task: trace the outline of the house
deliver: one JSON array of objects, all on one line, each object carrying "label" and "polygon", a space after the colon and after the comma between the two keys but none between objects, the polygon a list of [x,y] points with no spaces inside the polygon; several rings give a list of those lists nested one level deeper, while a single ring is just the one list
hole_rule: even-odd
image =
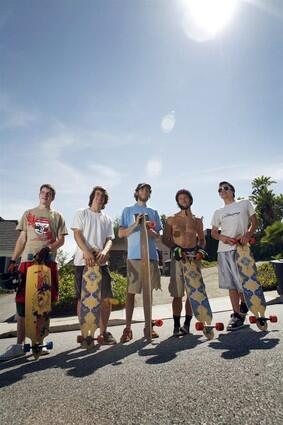
[{"label": "house", "polygon": [[6,272],[10,260],[12,256],[13,252],[19,233],[16,228],[18,221],[16,220],[6,220],[0,217],[0,273]]}]

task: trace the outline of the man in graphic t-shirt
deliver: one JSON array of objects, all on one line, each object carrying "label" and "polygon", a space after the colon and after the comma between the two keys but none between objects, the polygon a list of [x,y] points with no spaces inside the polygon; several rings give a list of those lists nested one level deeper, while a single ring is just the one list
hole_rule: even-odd
[{"label": "man in graphic t-shirt", "polygon": [[[67,230],[63,216],[58,212],[51,209],[51,204],[55,197],[56,191],[50,184],[43,184],[40,188],[38,207],[25,211],[16,228],[20,233],[7,271],[11,273],[17,268],[16,260],[21,256],[21,260],[19,270],[22,274],[23,278],[16,295],[17,327],[17,344],[11,345],[5,353],[0,356],[0,361],[11,359],[25,354],[22,347],[25,337],[25,284],[27,269],[32,265],[35,255],[40,259],[44,259],[45,264],[51,269],[51,300],[54,301],[58,299],[58,282],[57,265],[55,261],[57,251],[64,243],[65,235],[67,235]],[[48,350],[44,347],[41,354],[48,354]]]},{"label": "man in graphic t-shirt", "polygon": [[[245,200],[235,201],[235,189],[233,185],[225,181],[219,183],[218,193],[224,202],[224,207],[215,211],[212,220],[212,230],[211,234],[214,239],[219,240],[218,251],[218,264],[219,288],[228,289],[233,311],[227,330],[232,330],[240,328],[243,326],[245,315],[247,312],[247,307],[244,300],[242,287],[236,262],[236,251],[235,238],[241,235],[241,243],[246,244],[250,239],[254,233],[257,227],[257,220],[254,208],[249,200]],[[221,228],[221,233],[218,232]]]},{"label": "man in graphic t-shirt", "polygon": [[[77,246],[74,259],[75,273],[75,286],[78,303],[77,312],[79,316],[81,305],[81,292],[83,271],[85,266],[93,266],[97,260],[102,274],[101,291],[100,318],[100,343],[106,345],[111,345],[116,344],[116,341],[111,333],[107,331],[107,326],[111,311],[111,306],[109,299],[113,297],[111,285],[112,281],[108,267],[108,258],[114,236],[113,227],[111,218],[102,211],[105,207],[108,201],[108,193],[102,186],[95,186],[91,193],[89,200],[89,208],[78,210],[73,221],[72,228]],[[94,249],[96,252],[96,258],[94,258]]]}]

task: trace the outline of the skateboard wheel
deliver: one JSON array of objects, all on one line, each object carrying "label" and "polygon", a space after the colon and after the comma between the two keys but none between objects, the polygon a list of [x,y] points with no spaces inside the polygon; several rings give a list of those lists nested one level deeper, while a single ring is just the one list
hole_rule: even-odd
[{"label": "skateboard wheel", "polygon": [[195,329],[198,331],[202,331],[204,328],[204,324],[201,322],[197,322],[195,325]]},{"label": "skateboard wheel", "polygon": [[24,344],[23,349],[25,353],[28,352],[30,352],[31,348],[31,345],[29,344]]},{"label": "skateboard wheel", "polygon": [[270,322],[275,323],[278,321],[278,320],[277,316],[273,315],[272,314],[269,318]]},{"label": "skateboard wheel", "polygon": [[77,337],[77,341],[78,343],[82,343],[84,339],[82,335],[78,335]]},{"label": "skateboard wheel", "polygon": [[250,316],[249,318],[249,322],[252,324],[255,324],[257,320],[258,319],[254,316]]},{"label": "skateboard wheel", "polygon": [[156,326],[159,327],[163,326],[163,320],[159,319],[157,320],[152,321],[152,326]]},{"label": "skateboard wheel", "polygon": [[215,325],[215,329],[218,331],[223,331],[224,329],[224,324],[221,322],[217,322]]},{"label": "skateboard wheel", "polygon": [[104,341],[103,335],[99,335],[97,338],[97,340],[98,344],[102,344]]},{"label": "skateboard wheel", "polygon": [[53,348],[53,341],[49,341],[46,343],[46,347],[48,350],[52,350]]},{"label": "skateboard wheel", "polygon": [[201,253],[197,253],[195,256],[195,258],[198,262],[199,261],[203,260],[203,255]]}]

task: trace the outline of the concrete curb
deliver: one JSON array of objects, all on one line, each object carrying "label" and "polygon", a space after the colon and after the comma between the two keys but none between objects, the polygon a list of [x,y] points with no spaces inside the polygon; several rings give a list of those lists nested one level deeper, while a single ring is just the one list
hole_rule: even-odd
[{"label": "concrete curb", "polygon": [[[80,330],[80,325],[76,316],[70,316],[72,317],[56,318],[50,319],[50,333],[65,332],[69,331]],[[228,312],[232,311],[229,297],[218,297],[216,298],[211,298],[210,301],[211,307],[213,314]],[[171,304],[165,304],[161,305],[153,305],[153,317],[164,320],[172,319],[172,308]],[[8,338],[17,336],[16,323],[8,323],[0,323],[0,339]],[[125,325],[125,309],[118,311],[113,311],[111,314],[111,319],[109,320],[108,327]],[[143,307],[135,307],[132,323],[140,323],[144,322],[144,318]],[[278,296],[277,291],[272,291],[265,294],[267,305],[271,305],[274,303],[280,303],[280,299]]]}]

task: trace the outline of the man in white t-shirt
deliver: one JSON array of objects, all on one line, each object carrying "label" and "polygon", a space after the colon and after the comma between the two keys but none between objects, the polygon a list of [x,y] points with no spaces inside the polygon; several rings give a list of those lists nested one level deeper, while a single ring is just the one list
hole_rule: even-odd
[{"label": "man in white t-shirt", "polygon": [[[81,289],[83,272],[85,265],[93,266],[97,260],[100,266],[102,275],[101,292],[100,319],[100,340],[102,344],[111,345],[116,343],[116,341],[110,332],[107,332],[107,326],[111,311],[111,305],[108,299],[113,297],[111,286],[111,277],[109,271],[107,262],[112,244],[112,239],[114,238],[113,225],[110,217],[102,212],[108,201],[108,193],[103,187],[97,186],[91,192],[89,200],[89,208],[78,210],[75,216],[73,223],[72,228],[77,246],[74,259],[75,273],[75,285],[78,302],[77,312],[79,316],[81,304]],[[98,253],[95,261],[93,253],[94,248]]]},{"label": "man in white t-shirt", "polygon": [[[236,251],[235,238],[241,235],[241,243],[246,244],[252,237],[257,227],[257,220],[254,208],[249,200],[245,200],[235,201],[235,189],[233,185],[225,181],[220,182],[218,191],[220,196],[224,202],[224,207],[215,211],[211,222],[212,226],[211,234],[214,239],[219,240],[218,249],[218,265],[219,287],[223,289],[228,289],[233,311],[227,330],[232,330],[237,329],[243,326],[246,314],[248,310],[244,300],[243,291],[236,262]],[[221,233],[218,232],[221,228]]]}]

